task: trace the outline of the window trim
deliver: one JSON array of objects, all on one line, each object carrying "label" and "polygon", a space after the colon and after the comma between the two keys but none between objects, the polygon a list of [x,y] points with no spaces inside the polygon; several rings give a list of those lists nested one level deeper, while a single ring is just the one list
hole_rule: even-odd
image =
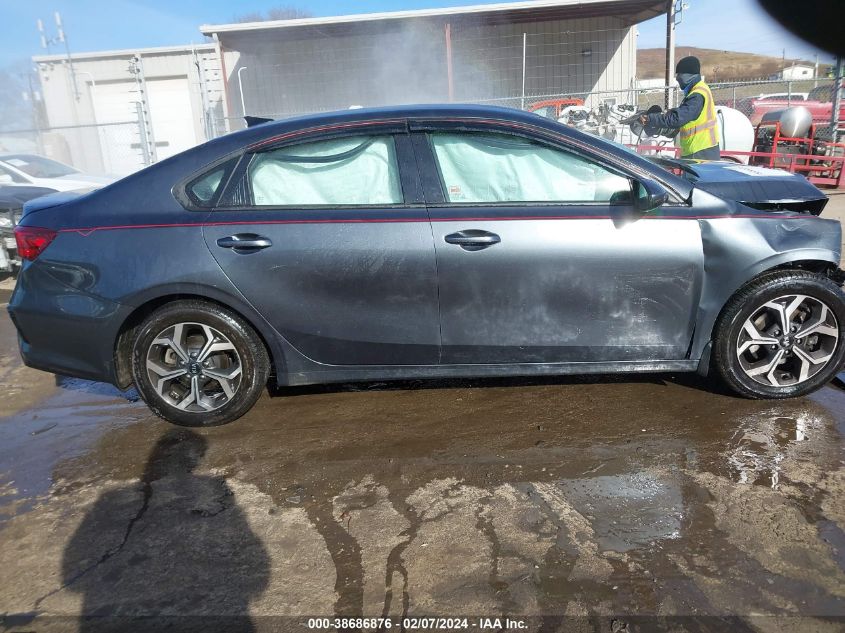
[{"label": "window trim", "polygon": [[[636,196],[635,177],[616,166],[611,166],[593,156],[579,152],[568,146],[548,142],[531,135],[512,130],[490,129],[434,129],[422,130],[418,132],[424,139],[428,158],[436,173],[442,201],[429,204],[430,206],[439,205],[455,208],[467,208],[490,207],[502,208],[527,207],[619,207],[632,206]],[[455,202],[449,200],[442,172],[433,143],[432,135],[437,133],[454,134],[498,134],[516,136],[546,148],[571,154],[588,162],[594,163],[607,171],[627,180],[632,197],[632,202],[628,204],[622,203],[615,204],[608,201],[523,201]]]},{"label": "window trim", "polygon": [[[225,155],[197,170],[181,180],[172,188],[171,193],[184,208],[189,211],[210,211],[214,209],[217,202],[228,188],[232,177],[236,173],[243,158],[243,150],[239,149]],[[190,193],[189,188],[195,183],[231,160],[232,166],[224,175],[214,197],[208,202],[203,203]]]},{"label": "window trim", "polygon": [[[203,173],[187,182],[184,190],[186,195],[197,208],[214,208],[228,185],[228,181],[236,169],[240,161],[240,157],[236,156],[225,161],[216,163],[214,167],[203,172]],[[195,184],[202,180],[221,168],[223,166],[224,172],[213,196],[207,201],[202,201],[193,193],[192,188]]]}]

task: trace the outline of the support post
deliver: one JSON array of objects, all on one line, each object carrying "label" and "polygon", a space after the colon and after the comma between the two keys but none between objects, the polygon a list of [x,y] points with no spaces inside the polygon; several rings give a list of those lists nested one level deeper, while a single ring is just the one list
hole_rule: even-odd
[{"label": "support post", "polygon": [[839,55],[836,60],[832,98],[831,129],[831,137],[833,142],[837,142],[838,138],[838,131],[840,120],[841,97],[843,77],[843,59]]},{"label": "support post", "polygon": [[525,111],[525,102],[526,80],[526,68],[527,46],[527,33],[523,32],[523,37],[522,67],[522,80],[521,103],[521,109]]},{"label": "support post", "polygon": [[237,72],[237,76],[239,88],[241,107],[241,112],[242,116],[246,116],[247,114],[245,106],[244,92],[243,85],[242,77],[241,73],[248,68],[242,65]]},{"label": "support post", "polygon": [[666,47],[665,83],[666,87],[664,105],[667,110],[673,106],[673,91],[671,87],[674,80],[675,52],[675,0],[667,0]]},{"label": "support post", "polygon": [[446,23],[445,28],[446,57],[447,69],[448,95],[449,102],[455,101],[454,100],[453,70],[452,61],[451,23]]}]

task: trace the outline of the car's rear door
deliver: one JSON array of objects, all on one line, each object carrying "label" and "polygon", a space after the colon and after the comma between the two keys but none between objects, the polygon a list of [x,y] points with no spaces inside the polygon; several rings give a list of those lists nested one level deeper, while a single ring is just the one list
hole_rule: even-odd
[{"label": "car's rear door", "polygon": [[220,202],[204,227],[206,242],[214,257],[240,291],[290,344],[311,360],[332,365],[437,364],[439,357],[439,331],[435,256],[430,226],[423,200],[410,141],[404,127],[368,125],[351,134],[313,137],[292,144],[268,146],[241,159]]},{"label": "car's rear door", "polygon": [[703,256],[699,224],[693,217],[677,219],[638,218],[633,212],[633,182],[626,174],[586,156],[512,133],[467,129],[472,122],[450,130],[423,121],[414,125],[414,143],[428,202],[437,255],[441,320],[442,363],[511,363],[676,360],[685,358],[691,339],[703,271]]}]

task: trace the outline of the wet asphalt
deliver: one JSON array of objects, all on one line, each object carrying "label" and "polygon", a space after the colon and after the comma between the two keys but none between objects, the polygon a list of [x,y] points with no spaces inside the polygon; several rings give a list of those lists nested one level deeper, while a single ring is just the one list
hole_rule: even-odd
[{"label": "wet asphalt", "polygon": [[224,621],[228,630],[307,630],[307,616],[536,616],[525,624],[532,630],[649,631],[673,617],[665,630],[842,631],[845,614],[845,389],[832,384],[808,398],[780,402],[739,400],[695,376],[652,375],[531,380],[484,380],[358,385],[289,389],[263,396],[253,411],[232,425],[209,429],[180,429],[153,417],[133,392],[122,393],[107,385],[52,376],[20,366],[11,323],[3,314],[0,323],[0,630],[91,630],[92,622],[128,631],[135,616],[153,616],[167,626]]}]

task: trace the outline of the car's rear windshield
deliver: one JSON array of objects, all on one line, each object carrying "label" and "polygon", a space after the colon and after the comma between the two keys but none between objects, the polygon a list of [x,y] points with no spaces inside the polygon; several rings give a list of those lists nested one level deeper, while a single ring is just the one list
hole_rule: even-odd
[{"label": "car's rear windshield", "polygon": [[78,173],[78,171],[62,163],[47,158],[34,155],[18,154],[13,155],[6,155],[0,156],[0,160],[32,177],[41,178],[55,178],[72,174]]}]

